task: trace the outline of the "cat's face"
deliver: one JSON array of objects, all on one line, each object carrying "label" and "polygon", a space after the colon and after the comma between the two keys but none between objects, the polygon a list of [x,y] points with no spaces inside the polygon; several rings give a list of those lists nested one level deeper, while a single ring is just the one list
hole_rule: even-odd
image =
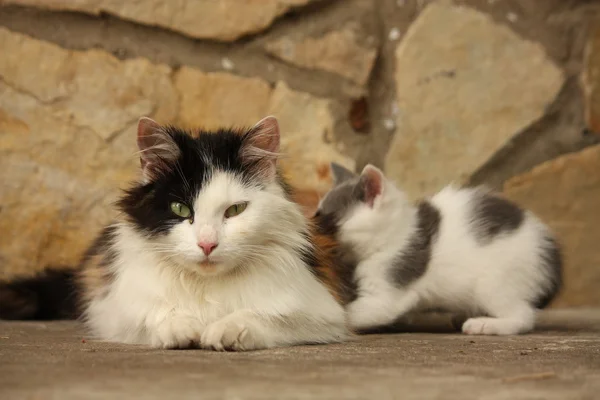
[{"label": "cat's face", "polygon": [[390,201],[397,190],[387,181],[380,170],[371,165],[367,165],[360,175],[354,173],[337,164],[332,163],[331,170],[334,181],[334,186],[321,200],[314,218],[317,224],[322,231],[332,234],[336,234],[342,242],[350,242],[355,246],[368,246],[375,233],[388,223],[387,217],[392,210],[393,206]]},{"label": "cat's face", "polygon": [[194,138],[185,132],[169,127],[163,127],[148,119],[141,119],[138,131],[138,143],[140,148],[143,178],[142,183],[129,190],[119,204],[137,231],[144,235],[155,251],[171,264],[205,275],[217,275],[231,270],[254,258],[270,239],[269,232],[277,232],[277,227],[272,226],[281,216],[288,202],[278,179],[275,166],[279,143],[279,130],[275,119],[270,117],[261,121],[252,129],[241,132],[225,130],[213,133],[201,132]]}]

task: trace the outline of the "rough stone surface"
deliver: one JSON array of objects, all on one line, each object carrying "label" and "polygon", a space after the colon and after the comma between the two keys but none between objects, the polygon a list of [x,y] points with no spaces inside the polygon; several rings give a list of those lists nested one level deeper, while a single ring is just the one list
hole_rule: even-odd
[{"label": "rough stone surface", "polygon": [[122,62],[102,51],[72,52],[0,28],[0,47],[4,50],[0,62],[0,182],[0,231],[12,233],[0,235],[0,259],[3,265],[0,274],[38,269],[48,264],[74,263],[102,224],[111,219],[109,205],[119,188],[135,176],[133,127],[141,115],[152,115],[162,120],[173,120],[176,115],[177,99],[169,78],[170,68],[139,59]]},{"label": "rough stone surface", "polygon": [[329,110],[329,101],[291,90],[281,82],[274,89],[259,79],[238,77],[223,73],[205,73],[185,66],[174,72],[169,66],[153,64],[144,59],[119,60],[103,51],[71,51],[0,28],[0,45],[5,54],[0,59],[0,215],[0,230],[19,234],[0,235],[0,277],[37,270],[47,265],[74,264],[102,225],[111,220],[111,203],[115,200],[119,187],[124,187],[136,176],[135,127],[140,116],[148,115],[163,123],[175,123],[190,127],[251,126],[270,112],[279,118],[282,126],[283,168],[294,186],[310,190],[325,190],[330,184],[327,162],[334,159],[353,169],[354,163],[325,141],[332,128],[333,118]]},{"label": "rough stone surface", "polygon": [[562,72],[548,59],[540,45],[521,39],[507,27],[494,22],[489,16],[468,7],[453,5],[445,0],[429,4],[411,26],[396,52],[396,89],[399,109],[396,134],[385,162],[385,171],[414,197],[430,194],[451,181],[463,182],[505,144],[512,136],[543,115],[545,107],[552,102],[564,80]]},{"label": "rough stone surface", "polygon": [[229,126],[252,126],[266,115],[272,89],[267,83],[257,78],[244,78],[225,73],[204,73],[196,69],[183,66],[175,75],[174,80],[176,88],[181,95],[180,100],[179,122],[188,127],[196,127],[201,126],[208,130],[223,127],[223,123]]},{"label": "rough stone surface", "polygon": [[564,268],[564,290],[554,304],[560,306],[600,305],[600,253],[597,246],[600,241],[600,214],[597,209],[600,202],[600,144],[573,154],[566,155],[540,165],[529,172],[506,181],[504,190],[508,197],[533,211],[555,231],[562,245],[566,264]]},{"label": "rough stone surface", "polygon": [[583,106],[584,101],[578,77],[570,77],[557,96],[555,102],[546,110],[546,114],[541,118],[516,135],[509,143],[472,175],[469,181],[469,185],[478,185],[483,184],[496,190],[501,190],[505,181],[514,176],[527,172],[537,165],[565,154],[579,151],[587,147],[600,143],[600,135],[595,135],[585,129]]},{"label": "rough stone surface", "polygon": [[292,8],[307,4],[311,0],[204,0],[200,1],[192,0],[185,0],[166,2],[162,0],[143,0],[134,2],[117,0],[2,0],[0,3],[33,6],[58,10],[77,11],[97,15],[101,13],[106,13],[137,22],[161,27],[176,31],[195,38],[232,41],[242,36],[262,31],[270,25],[278,17]]},{"label": "rough stone surface", "polygon": [[322,191],[328,190],[332,183],[329,167],[330,162],[334,161],[351,169],[355,168],[354,160],[341,154],[332,144],[328,143],[328,139],[332,134],[334,121],[329,106],[329,101],[325,99],[319,99],[304,93],[296,92],[289,89],[285,83],[279,82],[273,92],[269,105],[269,113],[279,118],[282,135],[281,146],[284,157],[281,161],[284,171],[291,182],[296,182],[295,186],[302,189],[312,189]]},{"label": "rough stone surface", "polygon": [[590,34],[587,45],[582,76],[583,85],[586,103],[585,104],[585,112],[587,127],[593,132],[600,135],[600,27],[597,25],[600,24],[600,18],[590,30]]},{"label": "rough stone surface", "polygon": [[366,84],[377,54],[376,48],[366,44],[364,38],[360,36],[356,28],[349,26],[340,30],[329,32],[320,37],[295,39],[291,37],[284,37],[267,44],[266,48],[269,53],[290,63],[304,68],[319,69],[338,74],[361,85]]},{"label": "rough stone surface", "polygon": [[355,162],[327,142],[332,133],[334,121],[330,108],[330,101],[292,90],[283,82],[278,83],[273,90],[263,81],[256,78],[243,78],[224,73],[204,73],[198,70],[183,67],[175,75],[174,79],[181,103],[178,122],[185,126],[213,128],[228,126],[251,126],[267,115],[274,115],[279,119],[281,131],[281,151],[283,155],[281,162],[283,171],[292,184],[298,189],[325,191],[332,184],[329,172],[329,162],[334,161],[353,169]]},{"label": "rough stone surface", "polygon": [[[546,332],[516,337],[471,337],[459,334],[413,333],[363,336],[347,343],[323,346],[303,346],[245,353],[221,353],[197,350],[182,351],[154,350],[139,346],[111,344],[90,340],[76,323],[0,323],[0,397],[7,400],[60,398],[65,399],[132,398],[159,399],[176,397],[182,399],[259,399],[315,398],[336,399],[477,399],[511,400],[518,399],[594,399],[600,390],[600,337],[597,331]],[[580,315],[579,319],[598,318],[598,311]]]}]

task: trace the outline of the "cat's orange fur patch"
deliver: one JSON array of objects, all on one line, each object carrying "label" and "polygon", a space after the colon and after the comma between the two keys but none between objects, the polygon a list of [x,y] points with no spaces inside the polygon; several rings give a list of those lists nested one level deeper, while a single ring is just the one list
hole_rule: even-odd
[{"label": "cat's orange fur patch", "polygon": [[312,227],[312,240],[315,246],[317,265],[314,267],[323,283],[327,287],[330,292],[340,304],[346,303],[345,297],[343,291],[343,283],[339,273],[341,266],[336,264],[336,258],[335,254],[338,248],[339,244],[332,236],[318,233],[316,228]]}]

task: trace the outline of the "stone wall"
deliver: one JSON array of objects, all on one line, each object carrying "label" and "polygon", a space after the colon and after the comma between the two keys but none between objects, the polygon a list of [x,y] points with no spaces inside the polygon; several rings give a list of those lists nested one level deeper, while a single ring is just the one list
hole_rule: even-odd
[{"label": "stone wall", "polygon": [[100,226],[111,219],[109,205],[136,172],[134,137],[136,120],[142,115],[189,127],[251,124],[268,114],[277,115],[283,128],[284,170],[299,191],[299,199],[309,210],[331,183],[327,164],[334,160],[356,170],[370,162],[383,168],[414,198],[430,194],[450,181],[493,186],[537,213],[556,230],[566,250],[566,289],[555,304],[565,306],[600,305],[600,253],[594,247],[600,239],[600,120],[600,3],[580,0],[377,0],[183,0],[179,1],[57,0],[0,0],[0,232],[0,277],[37,270],[48,264],[74,264]]}]

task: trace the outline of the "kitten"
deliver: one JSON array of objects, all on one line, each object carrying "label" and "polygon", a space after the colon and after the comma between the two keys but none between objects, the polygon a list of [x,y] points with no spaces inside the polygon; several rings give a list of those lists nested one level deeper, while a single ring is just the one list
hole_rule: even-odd
[{"label": "kitten", "polygon": [[[278,174],[276,166],[280,140],[279,125],[274,117],[267,117],[250,129],[241,131],[196,132],[194,136],[177,128],[161,126],[147,117],[140,119],[137,138],[141,162],[141,180],[124,194],[116,206],[123,216],[105,229],[88,252],[77,270],[49,270],[36,277],[20,279],[0,286],[0,318],[24,319],[69,317],[80,314],[93,335],[103,340],[151,345],[160,348],[183,348],[197,345],[217,350],[249,350],[306,343],[341,342],[348,334],[343,307],[336,299],[335,270],[328,259],[335,246],[326,236],[314,235],[299,206],[290,200],[289,190]],[[51,284],[58,285],[59,292],[52,290]]]},{"label": "kitten", "polygon": [[432,197],[413,205],[408,202],[406,196],[375,167],[367,165],[359,176],[336,164],[332,164],[335,186],[321,201],[315,217],[322,231],[332,233],[352,254],[345,257],[355,258],[352,274],[357,289],[356,298],[347,308],[350,327],[359,330],[367,330],[387,325],[412,311],[442,309],[470,317],[462,326],[462,332],[469,334],[508,335],[527,332],[533,329],[536,309],[545,307],[555,296],[561,284],[561,258],[558,246],[549,229],[530,212],[522,210],[513,203],[481,188],[458,189],[447,187]]}]

